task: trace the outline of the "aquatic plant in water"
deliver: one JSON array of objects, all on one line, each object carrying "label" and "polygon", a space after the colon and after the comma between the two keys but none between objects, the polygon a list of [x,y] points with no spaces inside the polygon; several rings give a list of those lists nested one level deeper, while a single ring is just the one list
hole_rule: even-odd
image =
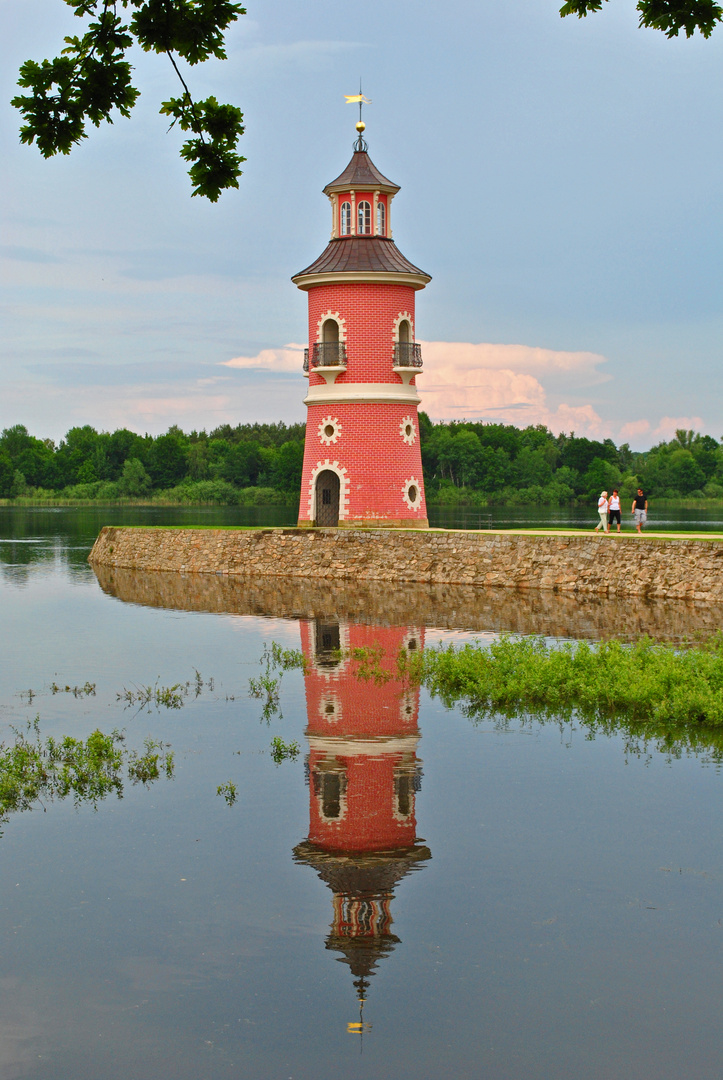
[{"label": "aquatic plant in water", "polygon": [[222,796],[229,807],[233,806],[237,799],[237,785],[230,780],[225,783],[217,787],[217,795]]},{"label": "aquatic plant in water", "polygon": [[50,690],[53,695],[60,693],[66,693],[71,694],[76,698],[81,698],[91,696],[95,696],[96,692],[96,684],[87,681],[83,686],[58,685],[54,681],[50,686]]},{"label": "aquatic plant in water", "polygon": [[489,645],[467,644],[457,649],[451,646],[428,649],[419,654],[400,658],[400,669],[448,705],[461,704],[467,715],[477,717],[494,714],[513,716],[524,710],[538,716],[570,716],[573,712],[582,721],[600,723],[618,718],[630,721],[672,725],[723,726],[723,634],[719,634],[695,647],[681,649],[644,638],[632,645],[613,640],[594,644],[579,642],[550,645],[540,637],[514,639],[505,635]]},{"label": "aquatic plant in water", "polygon": [[295,760],[299,753],[300,749],[298,742],[294,741],[287,743],[278,736],[274,736],[271,741],[271,756],[276,765],[287,759]]},{"label": "aquatic plant in water", "polygon": [[174,774],[173,755],[166,745],[146,740],[144,753],[124,750],[124,733],[114,730],[108,735],[96,729],[85,741],[68,736],[60,740],[50,736],[42,738],[37,716],[33,723],[28,723],[24,732],[14,730],[16,740],[10,745],[0,743],[0,822],[5,822],[11,813],[32,809],[34,805],[71,796],[76,805],[88,801],[93,807],[112,793],[121,799],[125,782],[149,784],[163,772],[169,779]]}]

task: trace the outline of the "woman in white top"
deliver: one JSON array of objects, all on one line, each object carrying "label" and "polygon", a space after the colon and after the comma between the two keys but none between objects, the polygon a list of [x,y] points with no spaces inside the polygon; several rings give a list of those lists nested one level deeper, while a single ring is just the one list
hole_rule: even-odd
[{"label": "woman in white top", "polygon": [[621,507],[618,489],[614,489],[608,503],[609,517],[608,532],[614,522],[617,524],[617,532],[621,533]]},{"label": "woman in white top", "polygon": [[602,527],[603,532],[608,532],[608,495],[607,491],[603,491],[598,500],[598,510],[600,521],[595,527],[596,532]]}]

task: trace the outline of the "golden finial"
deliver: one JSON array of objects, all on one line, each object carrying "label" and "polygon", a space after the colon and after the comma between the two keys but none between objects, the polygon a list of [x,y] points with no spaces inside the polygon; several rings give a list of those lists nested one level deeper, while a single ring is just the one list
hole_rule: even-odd
[{"label": "golden finial", "polygon": [[366,126],[362,119],[362,104],[371,104],[371,102],[362,92],[361,79],[360,82],[360,91],[358,95],[344,95],[347,103],[358,103],[359,107],[359,121],[355,124],[358,137],[354,147],[355,150],[366,150],[367,146],[363,138],[363,133]]}]

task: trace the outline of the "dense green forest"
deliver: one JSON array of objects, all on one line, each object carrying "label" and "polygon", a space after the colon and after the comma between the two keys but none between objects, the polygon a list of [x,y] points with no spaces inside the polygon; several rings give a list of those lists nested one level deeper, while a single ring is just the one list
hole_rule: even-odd
[{"label": "dense green forest", "polygon": [[[254,505],[293,504],[299,497],[305,425],[276,423],[229,426],[187,434],[175,426],[156,438],[121,429],[108,434],[87,426],[72,428],[57,445],[52,440],[34,437],[21,424],[4,430],[0,436],[0,498],[23,500],[117,500]],[[563,434],[555,436],[542,424],[521,429],[511,425],[462,422],[432,423],[423,412],[420,416],[421,446],[428,501],[441,505],[562,505],[593,501],[602,489],[617,487],[627,499],[639,485],[655,499],[723,498],[723,443],[691,431],[678,430],[675,438],[643,452],[632,452],[628,445]]]}]

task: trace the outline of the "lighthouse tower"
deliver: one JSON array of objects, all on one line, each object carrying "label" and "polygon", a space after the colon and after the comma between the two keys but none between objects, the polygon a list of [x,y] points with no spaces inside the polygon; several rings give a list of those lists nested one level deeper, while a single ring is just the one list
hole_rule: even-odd
[{"label": "lighthouse tower", "polygon": [[428,527],[420,448],[416,378],[422,367],[421,348],[415,341],[415,294],[432,279],[403,256],[392,239],[391,204],[400,187],[385,177],[370,160],[360,119],[352,158],[340,176],[323,188],[331,204],[332,225],[330,242],[316,261],[292,278],[298,288],[308,292],[309,344],[303,365],[310,382],[305,402],[308,408],[299,521],[299,526],[377,526]]}]

